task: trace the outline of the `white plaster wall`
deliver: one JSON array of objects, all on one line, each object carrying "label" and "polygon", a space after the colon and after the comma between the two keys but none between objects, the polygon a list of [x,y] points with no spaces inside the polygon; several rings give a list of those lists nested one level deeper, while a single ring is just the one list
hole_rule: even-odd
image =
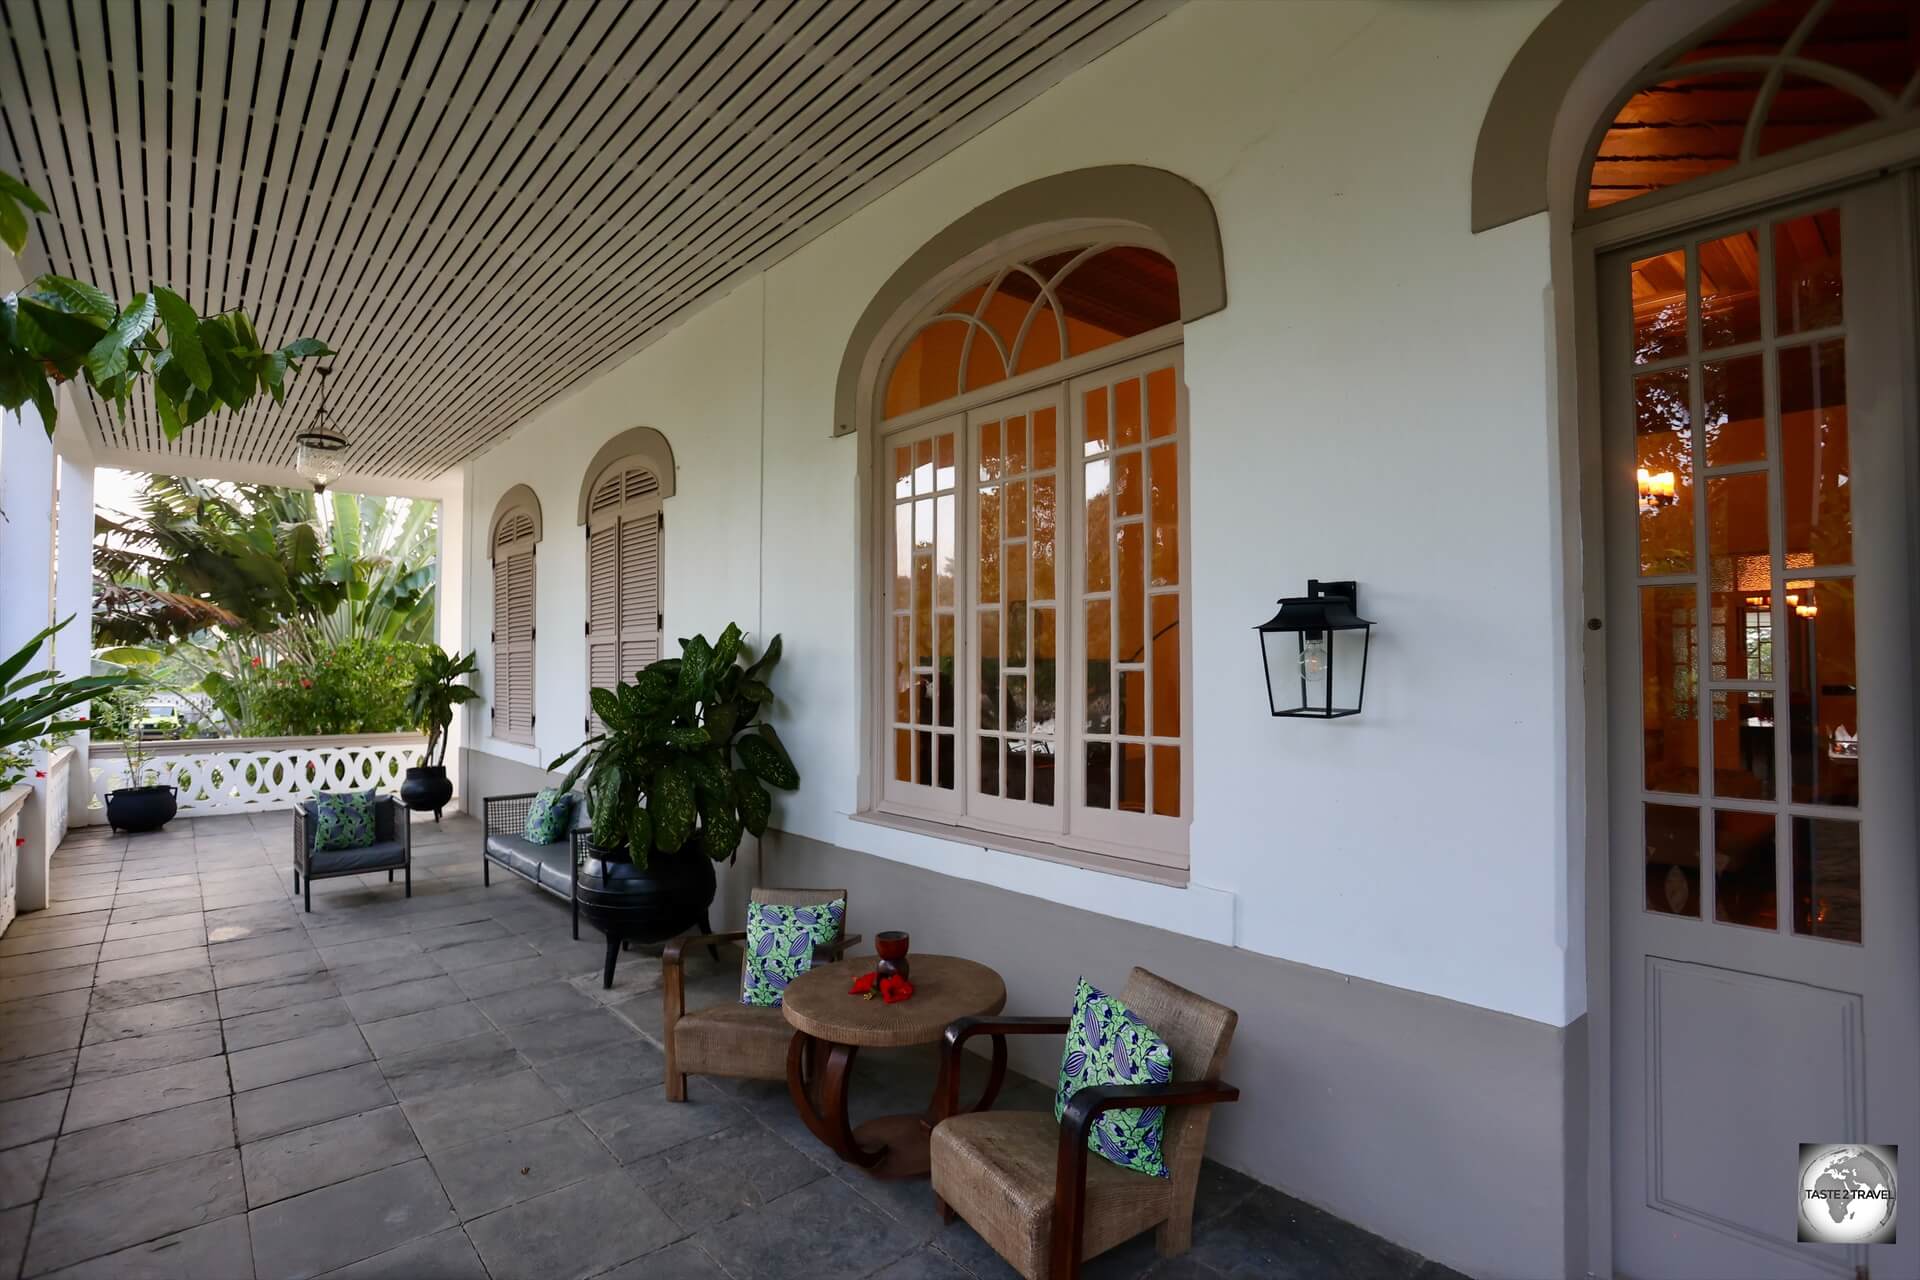
[{"label": "white plaster wall", "polygon": [[[1467,231],[1471,154],[1488,95],[1547,2],[1251,4],[1195,0],[613,370],[545,408],[469,468],[470,634],[483,651],[492,611],[483,535],[501,492],[524,481],[541,495],[546,523],[539,564],[538,751],[488,742],[480,716],[475,746],[533,764],[575,743],[585,709],[582,536],[573,521],[582,468],[607,436],[640,423],[664,431],[677,453],[679,494],[667,504],[666,607],[669,639],[726,623],[786,634],[779,720],[806,782],[778,808],[779,826],[820,840],[1298,961],[1560,1025],[1582,1012],[1568,971],[1556,578],[1560,536],[1551,463],[1547,236],[1541,219],[1475,237]],[[1196,795],[1191,888],[1168,888],[855,823],[860,589],[855,439],[831,440],[833,383],[847,335],[873,292],[925,239],[984,198],[1047,173],[1112,162],[1162,166],[1203,186],[1221,217],[1229,306],[1187,330],[1192,439]],[[1277,722],[1266,716],[1252,626],[1309,577],[1357,578],[1377,632],[1365,716],[1336,726]]]}]

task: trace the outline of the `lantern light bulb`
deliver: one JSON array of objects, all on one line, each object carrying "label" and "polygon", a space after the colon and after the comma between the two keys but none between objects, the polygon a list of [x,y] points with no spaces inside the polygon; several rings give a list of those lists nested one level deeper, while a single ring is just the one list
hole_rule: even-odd
[{"label": "lantern light bulb", "polygon": [[1325,680],[1330,660],[1328,642],[1324,635],[1318,638],[1304,640],[1299,656],[1298,665],[1300,678],[1307,683],[1318,684]]}]

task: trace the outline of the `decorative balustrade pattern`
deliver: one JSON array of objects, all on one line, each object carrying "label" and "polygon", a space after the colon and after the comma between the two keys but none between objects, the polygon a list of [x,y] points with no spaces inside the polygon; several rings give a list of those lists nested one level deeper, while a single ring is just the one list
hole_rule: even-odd
[{"label": "decorative balustrade pattern", "polygon": [[[358,791],[377,787],[389,792],[397,791],[407,768],[417,764],[425,746],[425,737],[416,733],[295,738],[217,739],[146,743],[148,757],[143,782],[176,786],[181,816],[289,809],[316,792]],[[91,757],[92,789],[96,804],[104,806],[106,792],[130,785],[124,745],[111,743],[93,746]]]},{"label": "decorative balustrade pattern", "polygon": [[6,792],[0,792],[0,935],[4,933],[16,915],[17,905],[17,884],[21,820],[21,814],[30,791],[22,786]]}]

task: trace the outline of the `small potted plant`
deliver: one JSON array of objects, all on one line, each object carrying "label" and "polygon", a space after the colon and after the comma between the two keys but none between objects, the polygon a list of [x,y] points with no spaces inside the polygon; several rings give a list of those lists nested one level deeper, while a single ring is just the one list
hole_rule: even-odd
[{"label": "small potted plant", "polygon": [[714,643],[701,636],[681,641],[682,657],[657,661],[613,689],[591,689],[590,700],[603,729],[549,765],[556,770],[574,761],[560,788],[569,792],[584,780],[590,826],[577,889],[581,914],[609,937],[609,967],[620,940],[660,942],[704,921],[716,889],[714,864],[733,857],[745,832],[760,837],[767,828],[772,802],[766,787],[797,789],[800,777],[772,725],[755,723],[774,698],[768,681],[782,649],[777,635],[757,660],[744,665],[741,630],[731,624]]},{"label": "small potted plant", "polygon": [[150,766],[151,751],[137,733],[124,740],[127,785],[107,793],[106,808],[109,824],[116,831],[142,833],[160,830],[177,815],[177,787],[159,782],[159,772]]},{"label": "small potted plant", "polygon": [[444,764],[449,729],[457,707],[480,697],[474,689],[458,682],[476,669],[477,652],[452,658],[437,646],[428,646],[417,665],[407,701],[408,714],[417,727],[427,735],[427,743],[418,765],[407,768],[400,791],[402,802],[413,812],[433,812],[436,822],[454,792]]}]

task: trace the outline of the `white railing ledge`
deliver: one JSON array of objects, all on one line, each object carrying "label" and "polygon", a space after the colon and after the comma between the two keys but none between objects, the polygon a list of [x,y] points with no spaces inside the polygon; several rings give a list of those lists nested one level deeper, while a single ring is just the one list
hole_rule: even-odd
[{"label": "white railing ledge", "polygon": [[[178,811],[182,816],[289,809],[316,792],[354,791],[375,788],[397,791],[406,769],[418,763],[427,739],[417,732],[275,738],[154,740],[141,744],[155,782],[178,788]],[[104,808],[106,793],[130,785],[125,743],[102,743],[91,749],[90,770],[95,805]]]}]

